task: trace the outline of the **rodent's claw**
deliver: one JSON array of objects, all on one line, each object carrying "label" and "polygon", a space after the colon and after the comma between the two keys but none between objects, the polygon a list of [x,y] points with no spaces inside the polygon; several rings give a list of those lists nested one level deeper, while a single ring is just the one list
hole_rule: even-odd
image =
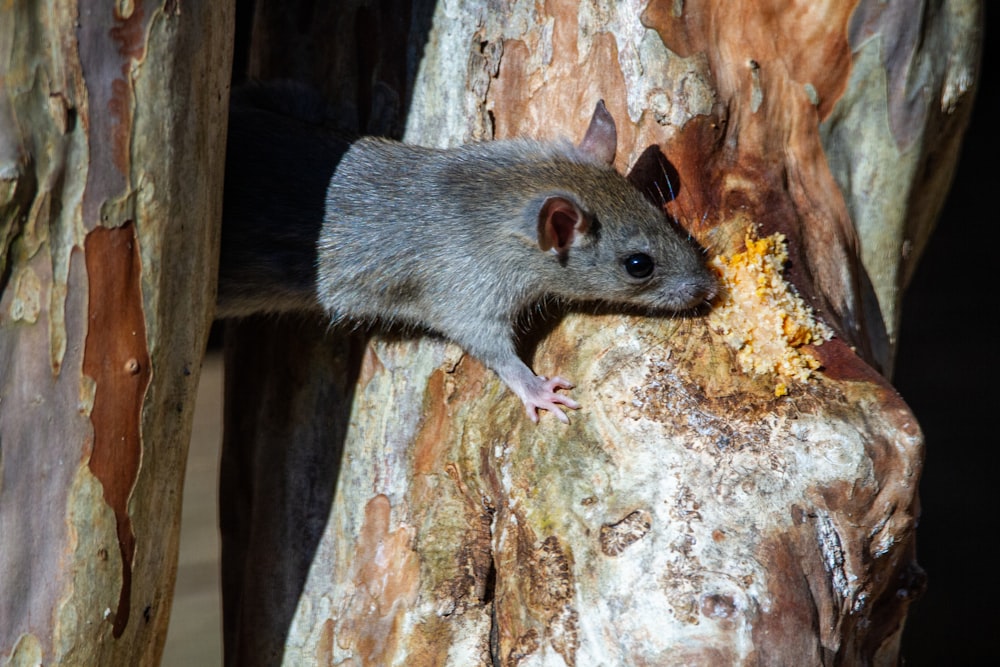
[{"label": "rodent's claw", "polygon": [[544,381],[542,386],[550,391],[554,391],[559,388],[566,389],[571,389],[575,387],[573,383],[563,378],[557,376],[547,380],[543,377],[539,378]]},{"label": "rodent's claw", "polygon": [[573,383],[559,377],[548,379],[539,375],[538,383],[524,400],[524,403],[528,417],[536,424],[539,419],[538,410],[543,409],[549,411],[561,421],[568,424],[570,420],[560,406],[575,410],[580,408],[580,404],[567,396],[556,393],[558,389],[570,389],[574,387]]}]

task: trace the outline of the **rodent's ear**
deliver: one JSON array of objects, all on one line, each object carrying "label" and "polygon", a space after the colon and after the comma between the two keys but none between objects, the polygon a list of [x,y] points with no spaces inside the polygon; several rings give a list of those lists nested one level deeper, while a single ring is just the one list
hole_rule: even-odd
[{"label": "rodent's ear", "polygon": [[576,203],[564,196],[551,196],[545,200],[539,212],[538,225],[538,243],[541,250],[545,251],[554,250],[560,254],[565,254],[574,242],[578,235],[586,232],[590,226],[587,218]]},{"label": "rodent's ear", "polygon": [[617,144],[617,132],[614,120],[605,105],[603,99],[598,101],[587,131],[577,148],[592,161],[598,164],[612,165],[615,157]]}]

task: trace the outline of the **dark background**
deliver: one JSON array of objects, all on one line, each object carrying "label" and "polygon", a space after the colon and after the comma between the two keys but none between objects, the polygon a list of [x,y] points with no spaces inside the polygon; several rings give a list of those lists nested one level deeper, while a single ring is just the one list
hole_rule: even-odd
[{"label": "dark background", "polygon": [[902,655],[905,666],[1000,665],[1000,551],[994,546],[1000,534],[1000,479],[1000,440],[992,419],[1000,416],[1000,354],[1000,297],[994,292],[1000,273],[998,249],[1000,220],[994,198],[1000,191],[997,163],[997,120],[1000,116],[997,40],[998,6],[992,6],[986,18],[986,41],[976,102],[950,195],[904,300],[894,384],[918,418],[926,438],[926,460],[920,488],[922,511],[917,534],[917,557],[928,576],[926,594],[912,607],[904,635]]}]

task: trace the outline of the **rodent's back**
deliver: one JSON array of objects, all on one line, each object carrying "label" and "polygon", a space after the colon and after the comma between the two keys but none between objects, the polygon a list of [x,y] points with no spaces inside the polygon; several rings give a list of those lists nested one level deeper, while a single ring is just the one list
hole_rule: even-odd
[{"label": "rodent's back", "polygon": [[[439,328],[467,303],[489,302],[505,319],[524,297],[520,287],[525,281],[515,269],[519,252],[506,232],[518,211],[501,203],[488,213],[481,205],[472,210],[461,203],[470,196],[466,188],[450,176],[458,149],[445,151],[366,137],[354,143],[340,162],[327,191],[325,222],[319,240],[319,297],[335,318],[381,319]],[[481,184],[473,186],[479,197],[502,197]]]}]

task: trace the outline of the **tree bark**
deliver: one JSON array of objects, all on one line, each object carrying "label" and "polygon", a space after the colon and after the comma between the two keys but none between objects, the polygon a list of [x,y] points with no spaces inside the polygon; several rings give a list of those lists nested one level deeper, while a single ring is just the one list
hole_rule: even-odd
[{"label": "tree bark", "polygon": [[[520,404],[487,369],[455,347],[427,338],[359,337],[307,320],[244,322],[228,331],[222,521],[227,664],[804,664],[895,664],[907,607],[924,580],[913,551],[923,441],[914,417],[889,384],[900,293],[926,239],[947,187],[971,101],[980,36],[979,2],[886,6],[880,3],[577,2],[513,3],[501,13],[486,3],[345,3],[336,10],[258,3],[251,49],[251,75],[308,79],[326,92],[345,125],[361,132],[402,132],[407,141],[438,146],[519,135],[580,138],[596,99],[604,98],[619,126],[618,166],[645,190],[673,191],[666,209],[714,254],[735,262],[761,240],[784,234],[789,256],[784,276],[836,336],[799,348],[822,367],[787,378],[777,367],[744,367],[741,349],[712,317],[668,320],[575,312],[533,336],[534,370],[573,378],[582,408],[567,427],[545,416],[537,427],[524,418]],[[771,304],[736,303],[752,318],[773,312]],[[264,348],[270,357],[261,367],[251,365]]]},{"label": "tree bark", "polygon": [[176,567],[182,485],[196,389],[213,308],[232,35],[232,7],[226,3],[100,4],[7,2],[0,18],[0,225],[0,629],[0,662],[13,665],[157,665],[165,639]]}]

